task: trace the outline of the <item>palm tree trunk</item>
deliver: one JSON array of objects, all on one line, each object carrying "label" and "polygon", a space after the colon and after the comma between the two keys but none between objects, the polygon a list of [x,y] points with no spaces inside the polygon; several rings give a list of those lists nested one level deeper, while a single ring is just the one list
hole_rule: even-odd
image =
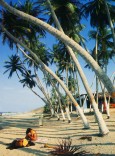
[{"label": "palm tree trunk", "polygon": [[[40,90],[40,92],[41,90],[43,94],[49,102],[50,104],[50,98],[49,98],[47,93],[46,93],[44,88],[38,76],[37,75],[35,69],[34,72],[36,77],[37,83],[37,85]],[[25,53],[21,47],[17,45],[17,46],[22,53]],[[26,69],[25,67],[24,67],[27,73],[29,74],[29,73]]]},{"label": "palm tree trunk", "polygon": [[[78,71],[76,71],[76,76],[77,88],[77,92],[75,100],[76,99],[77,101],[77,94],[79,98],[79,103],[81,108],[81,103],[80,92],[80,88],[78,76]],[[78,115],[78,111],[76,109],[76,111]]]},{"label": "palm tree trunk", "polygon": [[[93,69],[98,76],[101,80],[105,86],[111,94],[114,99],[115,97],[115,89],[111,81],[108,77],[103,71],[100,67],[88,52],[84,49],[78,44],[74,41],[71,39],[66,35],[58,30],[54,28],[48,24],[42,21],[41,20],[34,17],[18,10],[12,7],[6,3],[2,0],[0,0],[0,2],[1,6],[2,6],[10,12],[22,18],[27,21],[32,23],[40,27],[41,27],[46,30],[53,35],[59,38],[63,42],[68,45],[76,51],[77,50],[80,55],[85,59],[88,64],[90,64]],[[75,62],[76,58],[74,53],[71,53],[72,58],[74,58],[74,62]]]},{"label": "palm tree trunk", "polygon": [[[79,83],[80,85],[78,77],[78,71],[76,71],[76,74],[77,86],[79,98],[79,103],[81,108],[82,106],[80,93],[80,87]],[[78,67],[77,68],[78,70]]]},{"label": "palm tree trunk", "polygon": [[[78,61],[75,56],[74,54],[73,56],[74,53],[70,47],[66,44],[65,44],[68,51],[73,60],[74,61],[78,71],[83,83],[88,95],[89,95],[91,103],[93,107],[95,114],[96,118],[98,122],[100,132],[103,136],[103,134],[108,134],[109,131],[102,117],[102,116],[99,111],[93,95],[90,88],[88,84],[88,82],[82,69]],[[53,9],[51,5],[50,0],[47,0],[48,3],[51,10],[52,15],[56,25],[58,29],[64,33],[62,28],[61,27],[61,26]]]},{"label": "palm tree trunk", "polygon": [[55,113],[58,119],[59,122],[60,118],[60,117],[56,111]]},{"label": "palm tree trunk", "polygon": [[[95,59],[98,64],[98,31],[97,29],[96,37],[95,50]],[[96,76],[96,101],[98,105],[98,76]]]},{"label": "palm tree trunk", "polygon": [[64,111],[63,110],[61,106],[60,109],[62,116],[64,122],[66,118],[65,117]]},{"label": "palm tree trunk", "polygon": [[110,118],[109,106],[109,102],[108,104],[107,101],[105,93],[105,89],[101,82],[100,83],[103,95],[104,101],[103,101],[105,105],[106,108],[107,118]]},{"label": "palm tree trunk", "polygon": [[70,104],[70,113],[72,114],[73,109],[72,105],[72,101]]},{"label": "palm tree trunk", "polygon": [[71,119],[70,115],[69,106],[65,106],[67,107],[65,108],[68,120],[68,123],[71,123]]},{"label": "palm tree trunk", "polygon": [[68,68],[66,64],[66,85],[68,89]]},{"label": "palm tree trunk", "polygon": [[[46,104],[48,104],[48,102],[38,94],[36,93],[38,92],[36,92],[31,88],[28,86],[27,87],[37,96]],[[17,71],[16,72],[17,75],[19,79],[20,81],[21,79]]]},{"label": "palm tree trunk", "polygon": [[35,60],[36,61],[32,60],[38,65],[39,63],[42,69],[43,68],[45,70],[57,80],[60,84],[66,93],[72,101],[74,105],[78,110],[79,111],[79,115],[80,115],[84,125],[84,128],[89,128],[89,125],[86,118],[78,104],[72,95],[63,82],[55,73],[54,74],[52,70],[49,70],[51,69],[47,67],[39,58],[39,56],[38,58],[36,54],[35,54],[24,44],[12,35],[4,28],[2,27],[4,32],[17,43],[19,44],[29,52],[30,52],[30,53],[33,57]]},{"label": "palm tree trunk", "polygon": [[[60,108],[62,108],[61,99],[63,101],[63,98],[59,90],[56,85],[52,82],[51,78],[49,76],[49,80],[50,80],[52,85],[55,89],[56,94],[58,98]],[[71,116],[70,118],[69,108],[68,110],[69,106],[65,106],[66,114],[67,114],[68,122],[69,124],[71,121]],[[63,114],[61,115],[64,117]],[[46,72],[45,71],[45,73],[46,73]],[[65,102],[63,102],[63,103],[64,103]],[[64,118],[64,119],[65,119],[66,118]]]},{"label": "palm tree trunk", "polygon": [[32,90],[31,91],[41,99],[45,104],[49,104],[47,101],[38,94],[31,88],[28,88]]},{"label": "palm tree trunk", "polygon": [[[47,100],[49,104],[51,115],[52,116],[54,116],[54,112],[51,100],[50,99],[48,92],[47,94],[38,76],[37,75],[36,73],[36,78],[38,83],[39,83],[41,87],[40,88]],[[42,72],[43,72],[43,71],[42,70]]]},{"label": "palm tree trunk", "polygon": [[107,13],[107,15],[110,26],[113,37],[114,48],[113,49],[115,52],[115,35],[114,28],[111,18],[110,13],[107,2],[105,1],[107,0],[104,0],[105,6]]},{"label": "palm tree trunk", "polygon": [[[54,116],[54,111],[53,111],[52,103],[48,95],[48,93],[45,92],[45,90],[41,82],[40,81],[39,77],[37,75],[34,69],[34,71],[35,72],[36,78],[37,79],[37,85],[40,90],[43,94],[47,100],[47,101],[39,96],[35,91],[30,88],[30,87],[27,86],[28,88],[31,89],[32,92],[39,97],[45,102],[45,104],[48,104],[50,108],[51,116]],[[22,53],[25,54],[25,52],[23,50],[20,46],[18,46],[18,43],[17,46]],[[28,72],[24,66],[25,70]],[[29,73],[28,73],[29,74]],[[48,102],[47,102],[48,101]]]}]

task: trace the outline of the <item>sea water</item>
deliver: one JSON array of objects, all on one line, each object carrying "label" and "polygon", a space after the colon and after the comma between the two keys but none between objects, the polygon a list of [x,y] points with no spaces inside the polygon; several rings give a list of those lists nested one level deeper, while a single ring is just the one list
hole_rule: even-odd
[{"label": "sea water", "polygon": [[13,116],[20,113],[15,112],[0,112],[0,116]]}]

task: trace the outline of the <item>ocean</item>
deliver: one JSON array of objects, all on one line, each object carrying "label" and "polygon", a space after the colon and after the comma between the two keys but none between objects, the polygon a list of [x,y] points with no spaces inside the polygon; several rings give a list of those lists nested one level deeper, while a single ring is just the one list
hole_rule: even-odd
[{"label": "ocean", "polygon": [[0,112],[0,116],[13,116],[20,113],[15,112]]}]

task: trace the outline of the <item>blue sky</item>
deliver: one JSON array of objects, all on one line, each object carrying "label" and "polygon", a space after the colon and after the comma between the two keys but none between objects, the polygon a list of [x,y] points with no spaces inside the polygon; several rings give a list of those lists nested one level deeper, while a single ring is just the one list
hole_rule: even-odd
[{"label": "blue sky", "polygon": [[[36,108],[40,107],[44,105],[44,103],[27,88],[23,88],[22,84],[20,84],[18,79],[15,73],[11,79],[8,79],[8,74],[3,74],[3,73],[5,70],[3,66],[4,65],[4,61],[6,61],[11,54],[15,54],[15,51],[11,51],[6,43],[3,47],[1,36],[0,38],[0,78],[0,112],[3,111],[8,112],[6,111],[15,112],[22,112],[29,111]],[[91,84],[93,77],[94,73],[90,70],[85,68],[84,71],[90,84]],[[48,34],[46,39],[42,41],[48,46],[46,47],[50,47],[52,42],[55,40],[53,36]],[[111,60],[110,63],[108,67],[108,75],[111,76],[111,75],[115,70],[115,64]],[[94,42],[92,41],[87,41],[87,46],[90,51],[93,48],[94,44]],[[83,36],[88,40],[87,28],[82,33]],[[82,66],[83,68],[86,64],[83,59],[79,57],[79,60]],[[85,92],[81,82],[80,80],[81,92],[82,93],[84,93]],[[82,22],[86,24],[86,27],[90,29],[89,23],[85,21]],[[37,89],[36,91],[43,97],[41,92]],[[95,88],[96,87],[93,87],[93,92]],[[6,0],[6,2],[9,2],[9,0]],[[14,3],[17,0],[13,0]],[[39,75],[42,75],[40,72]]]},{"label": "blue sky", "polygon": [[5,61],[6,61],[11,54],[13,54],[15,53],[11,51],[7,45],[3,46],[1,43],[1,37],[0,40],[0,54],[1,52],[0,59],[0,89],[0,111],[13,111],[17,112],[24,111],[22,112],[28,111],[35,108],[40,107],[43,105],[43,102],[36,96],[27,88],[23,88],[22,84],[20,83],[16,75],[14,74],[11,79],[8,79],[8,74],[3,74],[3,73],[5,70],[4,66],[3,68],[4,62]]}]

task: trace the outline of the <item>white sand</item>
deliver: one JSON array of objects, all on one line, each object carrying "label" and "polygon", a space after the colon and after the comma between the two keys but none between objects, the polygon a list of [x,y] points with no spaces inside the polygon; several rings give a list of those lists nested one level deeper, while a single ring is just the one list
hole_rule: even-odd
[{"label": "white sand", "polygon": [[[111,156],[115,156],[115,109],[111,109],[111,117],[110,119],[106,119],[106,115],[104,114],[103,116],[110,131],[110,133],[106,136],[102,137],[98,137],[97,135],[99,131],[98,132],[98,127],[97,123],[95,123],[94,117],[93,115],[87,116],[87,118],[90,124],[91,128],[88,130],[84,130],[83,127],[82,122],[80,118],[78,119],[74,113],[72,116],[72,121],[69,125],[67,121],[63,122],[64,121],[57,121],[57,118],[50,118],[52,119],[46,118],[44,120],[44,125],[41,127],[38,126],[38,117],[35,113],[35,112],[23,114],[15,116],[9,117],[3,117],[2,122],[0,118],[2,130],[0,130],[0,156],[45,156],[52,155],[48,152],[52,150],[51,148],[44,148],[44,144],[46,143],[53,146],[57,144],[59,140],[70,137],[72,140],[72,145],[77,145],[81,146],[81,150],[85,150],[91,153],[86,155],[88,156],[92,155],[91,156],[95,155],[99,156],[100,155],[107,156],[107,155]],[[35,146],[33,146],[17,149],[12,150],[6,149],[6,143],[10,143],[11,142],[16,138],[24,138],[25,136],[26,129],[30,127],[34,129],[37,131],[38,135],[38,140],[39,141],[35,142]],[[79,138],[84,135],[88,135],[92,136],[92,141],[84,140],[80,140]]]}]

